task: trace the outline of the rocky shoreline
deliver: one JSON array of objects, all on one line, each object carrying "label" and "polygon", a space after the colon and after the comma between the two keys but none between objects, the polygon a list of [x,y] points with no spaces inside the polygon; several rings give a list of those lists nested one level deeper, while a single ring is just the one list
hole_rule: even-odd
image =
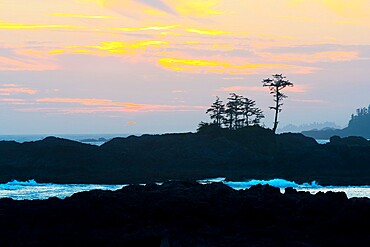
[{"label": "rocky shoreline", "polygon": [[132,136],[125,138],[115,138],[100,146],[91,145],[69,140],[52,137],[48,137],[40,141],[21,143],[9,141],[0,141],[0,183],[5,183],[13,180],[24,181],[34,179],[40,183],[83,184],[120,184],[162,182],[173,179],[182,180],[198,180],[217,177],[225,177],[231,181],[244,181],[250,179],[266,180],[280,178],[301,183],[315,180],[322,185],[370,185],[370,141],[360,137],[349,137],[345,138],[333,137],[328,144],[319,144],[313,139],[300,134],[287,133],[276,135],[270,130],[255,126],[232,131],[221,129],[212,129],[197,133]]},{"label": "rocky shoreline", "polygon": [[286,189],[285,194],[281,194],[279,189],[266,185],[258,185],[246,190],[237,191],[221,183],[215,183],[202,185],[195,182],[174,181],[161,184],[131,185],[116,191],[99,191],[81,192],[63,200],[54,198],[42,201],[15,201],[11,199],[0,199],[0,246],[7,246],[156,246],[160,247],[223,246],[262,246],[303,246],[366,246],[370,241],[367,225],[370,221],[370,200],[362,198],[347,199],[345,193],[336,193],[330,192],[313,195],[307,192],[298,192],[291,188]]}]

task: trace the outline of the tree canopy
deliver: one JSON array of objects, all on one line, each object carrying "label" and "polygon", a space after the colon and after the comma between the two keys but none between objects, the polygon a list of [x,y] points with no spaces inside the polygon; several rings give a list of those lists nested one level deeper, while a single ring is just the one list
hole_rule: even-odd
[{"label": "tree canopy", "polygon": [[[253,100],[237,94],[235,93],[231,93],[228,98],[228,102],[224,104],[217,95],[215,102],[205,111],[209,115],[212,121],[212,124],[222,128],[227,128],[231,130],[242,128],[246,126],[260,125],[262,119],[264,118],[263,111],[256,106],[256,102]],[[200,122],[199,128],[208,127],[210,124],[204,122]]]}]

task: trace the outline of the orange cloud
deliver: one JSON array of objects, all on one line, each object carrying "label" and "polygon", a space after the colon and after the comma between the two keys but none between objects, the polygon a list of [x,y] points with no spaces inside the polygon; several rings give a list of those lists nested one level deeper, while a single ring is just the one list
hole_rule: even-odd
[{"label": "orange cloud", "polygon": [[0,57],[0,71],[39,71],[54,70],[58,69],[58,66],[51,64],[46,61],[38,61],[34,59],[24,58],[26,59],[15,59],[4,57]]},{"label": "orange cloud", "polygon": [[[6,104],[15,105],[23,105],[30,104],[32,103],[28,103],[23,99],[7,98],[0,98],[0,102],[2,102]],[[0,94],[1,96],[1,92]]]},{"label": "orange cloud", "polygon": [[[87,113],[110,112],[145,112],[182,111],[191,111],[204,110],[205,107],[201,106],[168,105],[144,104],[131,103],[129,102],[116,102],[111,100],[103,99],[95,99],[73,98],[42,98],[35,101],[38,103],[71,103],[89,106],[89,108],[78,108],[56,109],[52,110],[55,112],[68,113]],[[24,111],[33,111],[34,107],[29,109],[21,109]],[[36,111],[42,111],[42,108],[37,108]],[[51,108],[45,108],[47,113]]]},{"label": "orange cloud", "polygon": [[32,94],[36,94],[37,92],[37,90],[30,89],[26,88],[13,87],[9,87],[7,88],[0,88],[0,94],[4,95],[8,95],[16,93]]}]

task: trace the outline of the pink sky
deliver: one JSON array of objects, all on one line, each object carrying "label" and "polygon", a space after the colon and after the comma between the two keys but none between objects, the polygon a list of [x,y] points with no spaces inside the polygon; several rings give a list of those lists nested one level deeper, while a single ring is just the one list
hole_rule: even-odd
[{"label": "pink sky", "polygon": [[0,0],[0,113],[2,121],[1,134],[60,134],[83,133],[157,133],[195,131],[199,122],[208,120],[205,110],[218,96],[225,101],[231,91],[254,99],[267,116],[264,122],[267,127],[272,127],[273,112],[268,109],[273,102],[267,88],[262,88],[261,80],[277,73],[283,73],[296,86],[286,91],[287,96],[280,121],[280,125],[333,121],[344,127],[348,122],[350,115],[356,108],[369,105],[370,79],[370,1],[358,0],[262,0],[258,1],[246,0],[53,0]]}]

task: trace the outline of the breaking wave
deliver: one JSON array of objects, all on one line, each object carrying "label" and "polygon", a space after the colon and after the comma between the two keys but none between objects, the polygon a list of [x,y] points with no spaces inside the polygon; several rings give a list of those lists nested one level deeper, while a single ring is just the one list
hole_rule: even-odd
[{"label": "breaking wave", "polygon": [[0,184],[0,198],[11,198],[17,200],[42,200],[47,199],[51,197],[57,197],[63,199],[72,195],[75,193],[86,191],[90,191],[95,189],[106,190],[116,190],[121,188],[126,185],[112,185],[90,184],[64,184],[42,183],[37,183],[34,179],[26,181],[20,181],[14,180],[10,182],[4,184]]},{"label": "breaking wave", "polygon": [[[35,180],[21,181],[14,180],[4,184],[0,184],[0,198],[11,198],[17,200],[44,200],[53,197],[57,197],[63,199],[79,192],[95,190],[96,189],[113,191],[128,185],[113,185],[91,184],[64,184],[42,183],[37,183]],[[280,188],[281,192],[284,193],[286,187],[292,187],[299,191],[307,191],[314,194],[320,191],[325,192],[329,191],[338,192],[345,192],[349,198],[356,197],[365,197],[370,198],[370,186],[321,186],[316,181],[300,184],[282,179],[262,180],[253,180],[237,182],[226,181],[224,177],[210,179],[200,180],[198,182],[203,184],[217,182],[221,182],[237,190],[246,189],[258,184],[267,185],[265,184]]]},{"label": "breaking wave", "polygon": [[270,185],[275,187],[280,188],[281,192],[284,194],[285,188],[292,187],[298,191],[307,191],[315,195],[318,192],[325,192],[329,191],[338,192],[345,192],[348,198],[359,197],[365,197],[370,198],[370,186],[321,186],[315,181],[308,183],[299,184],[293,181],[288,181],[280,178],[269,180],[251,180],[239,182],[226,181],[224,177],[208,179],[198,181],[201,183],[221,182],[227,185],[236,190],[247,189],[252,186],[260,184],[263,185]]}]

